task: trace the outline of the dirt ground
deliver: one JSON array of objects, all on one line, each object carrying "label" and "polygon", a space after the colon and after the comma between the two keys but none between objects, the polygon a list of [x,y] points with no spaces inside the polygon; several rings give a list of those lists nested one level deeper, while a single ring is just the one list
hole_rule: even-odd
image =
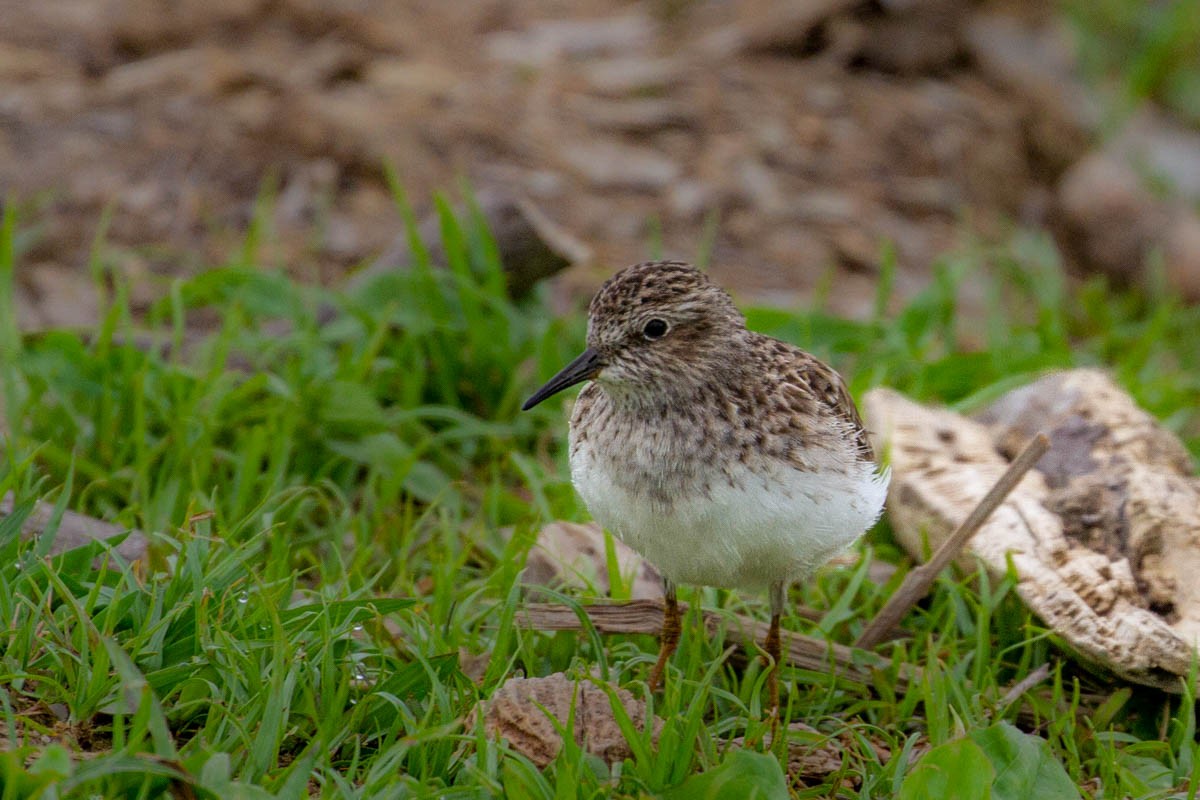
[{"label": "dirt ground", "polygon": [[801,302],[822,282],[833,287],[830,303],[841,313],[864,314],[872,300],[882,241],[895,247],[900,294],[921,286],[936,255],[967,242],[1000,238],[1015,224],[1054,225],[1063,173],[1090,148],[1087,114],[1062,66],[1057,28],[1020,10],[934,0],[705,1],[363,0],[0,0],[0,192],[18,203],[32,229],[18,277],[24,326],[84,324],[96,311],[86,262],[103,218],[107,263],[131,277],[137,304],[161,296],[168,278],[222,263],[235,251],[263,190],[276,194],[271,224],[279,243],[269,260],[302,276],[332,282],[385,250],[400,228],[383,167],[390,163],[420,212],[439,188],[457,192],[461,181],[525,198],[591,250],[566,282],[586,287],[616,267],[648,257],[656,239],[666,255],[693,259],[711,237],[712,272],[745,298],[784,305]]}]

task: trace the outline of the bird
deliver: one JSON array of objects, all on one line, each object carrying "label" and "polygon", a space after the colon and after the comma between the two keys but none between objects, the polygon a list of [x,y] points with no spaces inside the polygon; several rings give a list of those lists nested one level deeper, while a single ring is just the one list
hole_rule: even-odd
[{"label": "bird", "polygon": [[839,373],[797,346],[750,330],[730,295],[692,265],[679,261],[647,261],[623,269],[604,282],[589,304],[586,348],[524,402],[523,411],[570,387],[588,381],[574,404],[569,423],[569,465],[573,485],[595,519],[655,566],[663,577],[665,600],[659,654],[647,683],[655,692],[682,633],[676,586],[686,584],[768,592],[771,620],[763,646],[768,666],[768,707],[778,718],[778,672],[782,657],[780,630],[788,588],[855,542],[881,516],[890,474],[877,461],[855,403]]}]

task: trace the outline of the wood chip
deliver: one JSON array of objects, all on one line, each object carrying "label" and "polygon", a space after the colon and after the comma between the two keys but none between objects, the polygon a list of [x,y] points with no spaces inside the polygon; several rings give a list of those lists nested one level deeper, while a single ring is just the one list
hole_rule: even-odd
[{"label": "wood chip", "polygon": [[[530,759],[540,769],[554,761],[564,744],[559,731],[573,717],[573,732],[576,743],[588,752],[600,757],[611,765],[633,756],[613,713],[613,695],[640,731],[646,722],[646,706],[628,691],[611,686],[605,687],[598,681],[572,679],[560,672],[541,678],[512,678],[505,682],[487,702],[481,704],[468,719],[466,725],[468,732],[475,727],[477,714],[482,712],[485,728],[490,735],[505,739],[513,749]],[[652,723],[655,739],[662,727],[662,720],[655,718]]]}]

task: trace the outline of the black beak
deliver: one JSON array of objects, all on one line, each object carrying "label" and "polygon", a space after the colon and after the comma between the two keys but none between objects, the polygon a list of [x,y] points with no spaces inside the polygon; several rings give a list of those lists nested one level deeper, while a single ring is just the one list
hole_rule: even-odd
[{"label": "black beak", "polygon": [[530,409],[551,396],[565,389],[582,382],[593,378],[600,370],[604,366],[596,350],[589,347],[585,350],[526,400],[522,407],[523,411]]}]

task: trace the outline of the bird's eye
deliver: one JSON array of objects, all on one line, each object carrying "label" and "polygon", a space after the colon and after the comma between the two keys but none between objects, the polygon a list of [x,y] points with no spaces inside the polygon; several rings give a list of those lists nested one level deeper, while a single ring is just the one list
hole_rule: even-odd
[{"label": "bird's eye", "polygon": [[663,319],[654,318],[645,323],[643,330],[643,334],[647,340],[656,340],[664,336],[668,330],[668,325]]}]

